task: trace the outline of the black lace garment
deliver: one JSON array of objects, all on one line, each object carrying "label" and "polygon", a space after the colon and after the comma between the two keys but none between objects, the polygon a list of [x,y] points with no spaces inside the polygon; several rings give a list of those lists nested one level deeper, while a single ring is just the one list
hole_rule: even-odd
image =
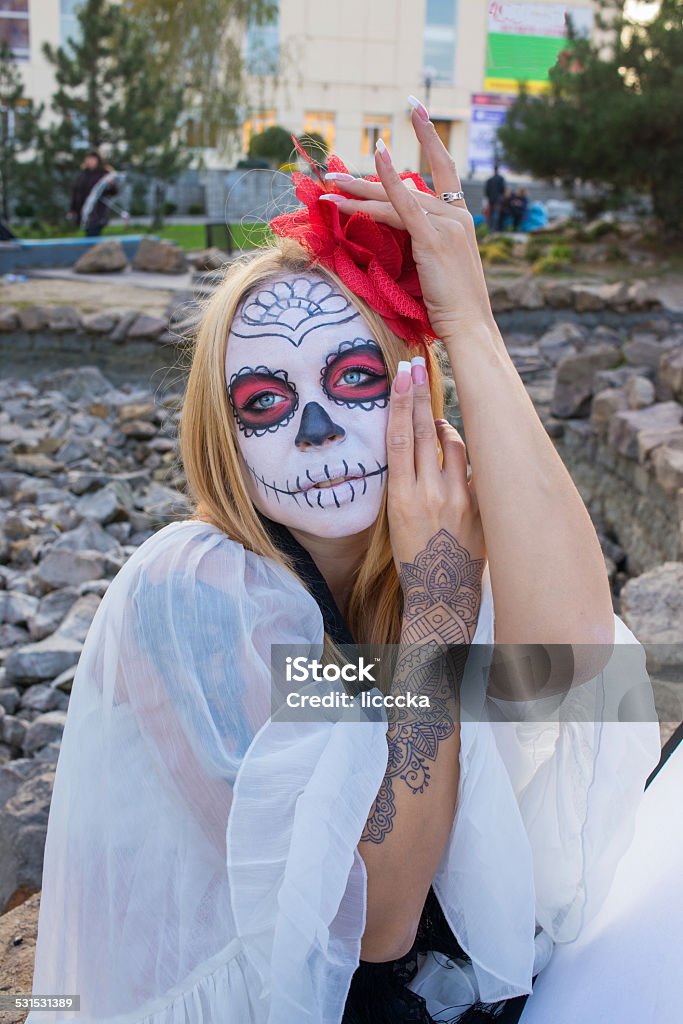
[{"label": "black lace garment", "polygon": [[[430,887],[422,912],[414,944],[408,954],[392,961],[374,963],[361,960],[353,975],[341,1024],[492,1024],[517,1024],[526,997],[493,1004],[476,1003],[466,1011],[449,1017],[446,1011],[434,1019],[428,1012],[424,998],[406,988],[419,968],[419,957],[437,952],[451,958],[472,962],[458,943],[448,924],[432,887]],[[337,643],[351,645],[354,641],[325,581],[310,555],[296,540],[287,528],[260,515],[261,520],[278,548],[291,557],[299,574],[320,607],[326,633]]]}]

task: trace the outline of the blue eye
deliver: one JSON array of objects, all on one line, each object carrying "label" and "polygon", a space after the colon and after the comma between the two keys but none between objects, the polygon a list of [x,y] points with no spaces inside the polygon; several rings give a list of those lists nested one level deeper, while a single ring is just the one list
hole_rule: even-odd
[{"label": "blue eye", "polygon": [[341,376],[341,380],[348,385],[353,385],[361,383],[362,380],[369,378],[370,374],[364,373],[359,369],[348,369]]},{"label": "blue eye", "polygon": [[253,398],[249,403],[249,407],[259,409],[271,409],[285,400],[282,396],[277,395],[272,392],[267,392]]}]

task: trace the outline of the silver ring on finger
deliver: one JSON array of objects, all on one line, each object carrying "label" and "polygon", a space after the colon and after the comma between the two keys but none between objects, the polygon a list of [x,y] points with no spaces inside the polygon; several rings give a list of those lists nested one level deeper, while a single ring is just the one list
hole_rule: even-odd
[{"label": "silver ring on finger", "polygon": [[444,192],[439,194],[439,198],[448,203],[460,200],[464,200],[466,194],[462,191],[458,191],[456,192]]}]

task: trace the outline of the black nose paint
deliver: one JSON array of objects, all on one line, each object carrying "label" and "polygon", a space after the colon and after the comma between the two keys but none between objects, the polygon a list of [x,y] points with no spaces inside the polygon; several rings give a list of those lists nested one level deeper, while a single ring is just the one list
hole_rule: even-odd
[{"label": "black nose paint", "polygon": [[325,410],[317,402],[309,402],[304,407],[298,432],[295,439],[296,447],[319,446],[328,441],[338,440],[346,436],[343,428],[332,421]]}]

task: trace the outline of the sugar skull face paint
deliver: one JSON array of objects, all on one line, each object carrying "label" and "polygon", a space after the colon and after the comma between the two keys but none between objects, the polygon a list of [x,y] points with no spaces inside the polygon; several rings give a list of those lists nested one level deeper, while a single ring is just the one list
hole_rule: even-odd
[{"label": "sugar skull face paint", "polygon": [[226,356],[226,380],[249,492],[257,508],[275,521],[319,536],[340,537],[360,532],[373,523],[379,511],[387,470],[385,438],[390,387],[382,354],[363,316],[329,282],[314,273],[280,275],[254,289],[242,302],[231,325]]}]

